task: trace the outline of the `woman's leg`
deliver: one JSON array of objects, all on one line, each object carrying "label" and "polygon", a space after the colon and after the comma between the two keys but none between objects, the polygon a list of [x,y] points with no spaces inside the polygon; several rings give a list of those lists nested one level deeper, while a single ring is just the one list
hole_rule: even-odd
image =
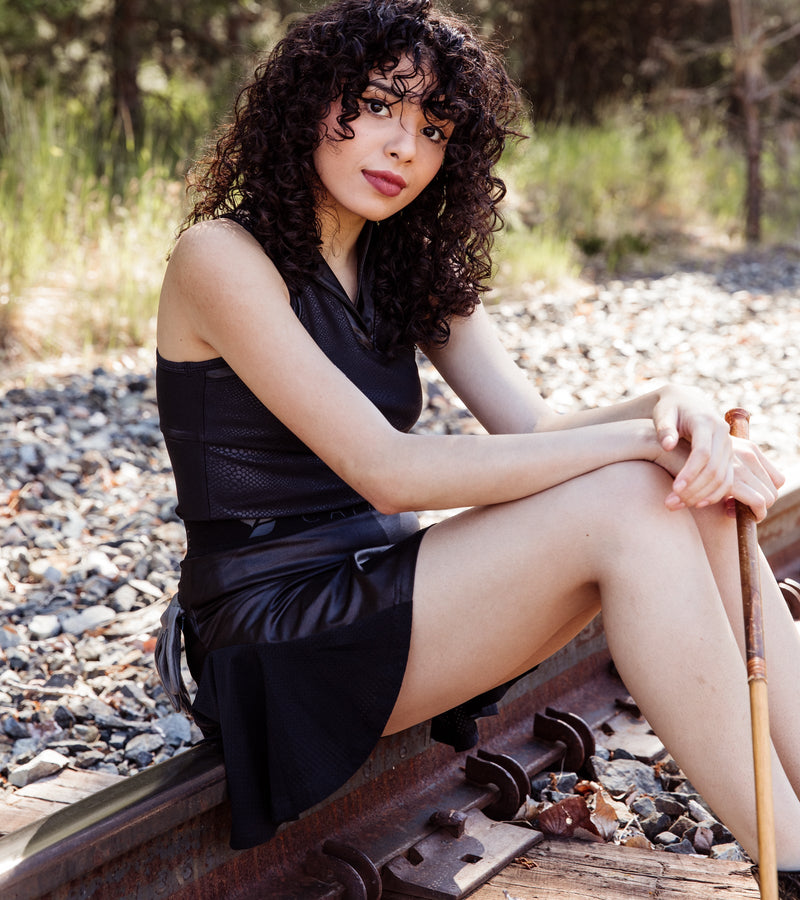
[{"label": "woman's leg", "polygon": [[[800,637],[775,579],[763,556],[761,562],[761,587],[764,627],[764,640],[769,698],[770,726],[773,742],[784,769],[796,793],[800,794],[800,717],[797,710],[800,705]],[[721,597],[744,659],[744,621],[735,520],[725,515],[719,507],[696,512],[695,516]]]},{"label": "woman's leg", "polygon": [[[502,682],[552,653],[602,609],[609,646],[621,676],[652,726],[701,793],[752,855],[757,850],[748,694],[744,667],[695,518],[690,512],[670,512],[662,504],[671,483],[664,471],[648,463],[625,463],[604,468],[523,500],[467,512],[432,527],[421,544],[416,576],[411,648],[404,682],[386,732],[391,733],[432,716]],[[776,757],[774,772],[779,867],[800,869],[800,803]],[[800,709],[788,711],[795,729]]]}]

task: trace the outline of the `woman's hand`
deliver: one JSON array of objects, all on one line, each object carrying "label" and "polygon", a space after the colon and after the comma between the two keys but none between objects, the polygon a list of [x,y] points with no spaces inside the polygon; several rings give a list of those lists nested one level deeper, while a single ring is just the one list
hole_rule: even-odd
[{"label": "woman's hand", "polygon": [[673,491],[665,500],[670,509],[703,508],[731,497],[740,501],[752,509],[757,521],[761,521],[777,497],[777,490],[786,480],[757,446],[749,441],[731,437],[726,422],[700,392],[690,389],[669,387],[665,389],[654,408],[653,419],[661,452],[655,460],[674,475]]}]

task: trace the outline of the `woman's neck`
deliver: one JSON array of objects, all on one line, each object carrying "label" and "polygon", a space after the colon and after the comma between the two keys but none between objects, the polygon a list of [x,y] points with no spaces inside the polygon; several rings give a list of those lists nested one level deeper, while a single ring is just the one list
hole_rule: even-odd
[{"label": "woman's neck", "polygon": [[342,223],[338,217],[334,220],[333,216],[322,216],[321,233],[322,241],[320,252],[328,265],[352,301],[356,300],[358,276],[358,240],[365,223],[363,218],[354,218],[352,222]]}]

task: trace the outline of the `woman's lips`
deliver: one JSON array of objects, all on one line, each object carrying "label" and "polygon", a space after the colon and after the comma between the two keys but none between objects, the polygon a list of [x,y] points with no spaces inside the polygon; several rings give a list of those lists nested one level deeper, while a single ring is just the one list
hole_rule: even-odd
[{"label": "woman's lips", "polygon": [[396,197],[407,185],[406,181],[400,176],[388,171],[364,170],[363,175],[370,185],[382,194],[388,197]]}]

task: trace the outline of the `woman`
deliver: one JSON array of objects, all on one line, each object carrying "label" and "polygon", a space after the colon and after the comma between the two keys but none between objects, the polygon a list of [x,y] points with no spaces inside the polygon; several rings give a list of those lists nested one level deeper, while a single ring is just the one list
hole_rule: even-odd
[{"label": "woman", "polygon": [[[702,794],[752,855],[757,848],[735,528],[723,501],[734,496],[763,519],[783,478],[751,442],[731,439],[715,406],[695,391],[670,386],[610,407],[556,416],[501,348],[479,299],[490,269],[489,250],[504,189],[493,168],[514,125],[518,99],[501,66],[463,24],[435,13],[427,0],[340,0],[294,26],[241,95],[235,118],[197,173],[197,201],[166,272],[158,321],[158,400],[189,542],[179,590],[188,660],[199,687],[193,710],[206,733],[221,735],[234,813],[233,846],[250,846],[340,786],[366,758],[378,738],[447,712],[523,674],[569,641],[601,609],[615,665],[646,717]],[[800,869],[800,718],[794,690],[800,679],[797,637],[775,581],[765,569],[763,588],[770,654],[778,853],[781,868]],[[421,406],[414,347],[420,347],[488,432],[485,436],[409,434]],[[421,533],[413,510],[470,507]],[[673,667],[675,646],[693,665]],[[440,735],[458,741],[439,717]]]}]

